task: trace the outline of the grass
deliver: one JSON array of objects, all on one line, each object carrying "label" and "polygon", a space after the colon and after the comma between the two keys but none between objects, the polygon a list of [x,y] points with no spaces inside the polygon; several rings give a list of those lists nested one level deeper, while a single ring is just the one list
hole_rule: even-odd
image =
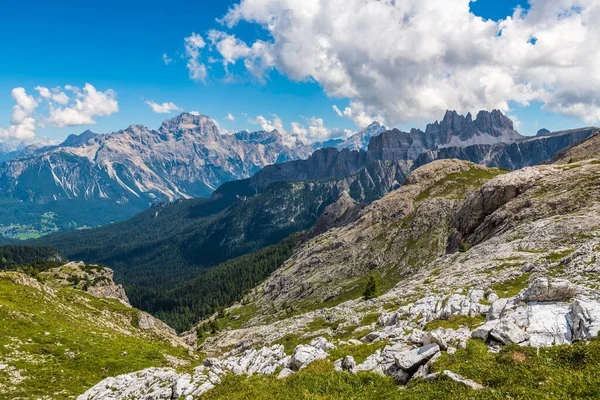
[{"label": "grass", "polygon": [[470,399],[582,399],[600,398],[600,341],[592,340],[588,344],[581,342],[573,345],[538,349],[513,345],[504,347],[498,354],[490,353],[482,341],[470,339],[465,350],[459,350],[453,355],[444,354],[432,367],[432,371],[450,370],[485,386],[484,390],[474,391],[445,377],[429,382],[418,380],[411,381],[406,389],[396,386],[390,378],[371,373],[352,374],[334,371],[332,363],[325,360],[316,361],[301,371],[285,379],[279,380],[274,376],[258,376],[246,377],[230,375],[224,378],[222,384],[203,395],[202,399],[267,399],[290,400],[305,399],[316,400],[351,399],[355,400],[386,399],[426,400],[441,399],[465,400]]},{"label": "grass", "polygon": [[[167,354],[185,360],[190,360],[186,349],[173,346],[132,325],[138,311],[111,299],[99,299],[73,289],[65,288],[55,291],[55,295],[44,293],[33,287],[15,284],[8,273],[0,277],[0,360],[9,367],[0,372],[0,398],[40,398],[63,399],[80,394],[106,377],[127,373],[153,366],[168,366]],[[16,384],[11,384],[9,371],[18,371],[26,379]]]},{"label": "grass", "polygon": [[501,282],[494,285],[491,288],[499,297],[504,298],[512,297],[518,294],[521,290],[526,288],[528,284],[530,273],[524,273],[519,277]]},{"label": "grass", "polygon": [[330,350],[329,355],[329,359],[334,361],[349,355],[354,358],[357,365],[365,361],[367,357],[379,350],[383,349],[388,343],[387,341],[379,341],[370,344],[352,345],[348,345],[340,347]]},{"label": "grass", "polygon": [[398,388],[390,378],[368,373],[351,374],[335,372],[331,363],[323,360],[311,363],[308,367],[286,379],[279,380],[272,376],[260,376],[244,377],[229,375],[223,379],[222,384],[203,395],[202,399],[258,400],[265,399],[296,399],[388,399],[398,394]]},{"label": "grass", "polygon": [[425,324],[424,329],[426,331],[431,331],[439,328],[452,329],[458,329],[462,327],[468,327],[470,330],[484,323],[486,319],[480,315],[475,317],[463,316],[453,316],[446,320],[434,320],[429,322]]},{"label": "grass", "polygon": [[561,260],[565,257],[571,254],[576,250],[574,249],[568,249],[560,252],[555,252],[550,254],[545,258],[549,260],[549,261],[553,263],[557,262]]},{"label": "grass", "polygon": [[363,316],[360,325],[363,326],[369,325],[377,321],[381,314],[379,313],[370,313]]},{"label": "grass", "polygon": [[497,176],[503,174],[508,173],[508,171],[493,168],[487,169],[472,168],[468,170],[458,173],[449,174],[445,177],[437,182],[431,187],[420,193],[415,199],[417,203],[433,197],[440,197],[458,199],[462,199],[469,189],[473,190],[479,187],[484,183]]}]

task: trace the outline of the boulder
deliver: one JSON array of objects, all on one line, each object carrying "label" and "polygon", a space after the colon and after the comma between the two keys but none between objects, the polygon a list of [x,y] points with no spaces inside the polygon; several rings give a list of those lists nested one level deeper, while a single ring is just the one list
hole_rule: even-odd
[{"label": "boulder", "polygon": [[402,352],[395,355],[395,363],[398,367],[407,372],[412,373],[416,372],[420,366],[424,364],[437,353],[440,352],[440,348],[438,344],[430,344],[411,350]]},{"label": "boulder", "polygon": [[77,400],[99,400],[108,398],[119,399],[130,399],[128,398],[143,399],[150,398],[156,400],[168,400],[172,399],[173,393],[173,389],[179,378],[178,374],[172,369],[166,368],[150,368],[129,374],[125,374],[105,379],[85,392]]},{"label": "boulder", "polygon": [[527,302],[537,302],[560,301],[569,299],[573,297],[577,294],[577,286],[566,280],[560,279],[556,279],[548,280],[545,276],[534,280],[527,289],[524,290],[520,295],[521,300]]},{"label": "boulder", "polygon": [[444,333],[441,329],[437,329],[426,333],[423,337],[422,341],[424,345],[434,344],[438,344],[441,350],[446,350],[448,346],[444,337]]},{"label": "boulder", "polygon": [[375,331],[376,332],[372,332],[363,337],[362,340],[369,343],[374,342],[378,340],[380,340],[385,337],[385,334],[383,332]]},{"label": "boulder", "polygon": [[365,371],[370,371],[374,372],[383,373],[380,365],[382,358],[381,351],[377,350],[376,352],[367,357],[367,358],[364,362],[360,364],[355,368],[354,372]]},{"label": "boulder", "polygon": [[407,339],[407,341],[416,344],[422,344],[423,342],[423,337],[426,333],[418,329],[414,329],[410,334]]},{"label": "boulder", "polygon": [[305,367],[312,362],[319,359],[324,359],[327,357],[327,353],[322,350],[309,345],[298,345],[295,349],[290,360],[290,368],[295,371],[299,371],[301,369]]},{"label": "boulder", "polygon": [[515,323],[509,320],[502,320],[497,323],[490,333],[491,338],[492,337],[501,343],[506,345],[514,343],[517,344],[524,342],[529,339],[529,335],[518,327]]},{"label": "boulder", "polygon": [[571,306],[567,303],[541,303],[533,302],[528,304],[528,323],[527,332],[530,336],[529,341],[529,345],[535,347],[547,347],[555,345],[568,344],[572,343],[572,336],[573,318],[571,312]]},{"label": "boulder", "polygon": [[311,341],[309,345],[323,351],[327,351],[335,348],[336,346],[323,337],[317,337]]},{"label": "boulder", "polygon": [[572,304],[573,326],[573,340],[586,340],[597,337],[600,330],[600,303],[584,299],[575,299]]},{"label": "boulder", "polygon": [[499,320],[494,319],[496,320],[490,320],[478,327],[472,331],[471,336],[473,338],[478,338],[484,340],[484,341],[488,339],[490,333],[496,326],[499,322]]},{"label": "boulder", "polygon": [[392,364],[385,370],[385,374],[393,378],[396,384],[403,385],[407,383],[410,379],[410,374],[406,372],[394,364]]},{"label": "boulder", "polygon": [[343,358],[341,362],[341,366],[342,370],[351,372],[355,369],[357,364],[352,356],[348,355]]}]

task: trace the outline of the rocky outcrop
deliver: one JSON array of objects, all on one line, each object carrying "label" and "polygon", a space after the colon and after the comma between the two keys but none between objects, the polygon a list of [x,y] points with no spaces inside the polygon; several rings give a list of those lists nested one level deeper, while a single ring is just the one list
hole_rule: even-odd
[{"label": "rocky outcrop", "polygon": [[51,269],[41,274],[45,276],[57,283],[64,286],[71,286],[83,290],[96,297],[103,298],[113,298],[130,307],[129,300],[122,285],[115,283],[113,279],[114,270],[98,265],[92,265],[81,262],[70,262],[60,267]]},{"label": "rocky outcrop", "polygon": [[585,160],[600,158],[600,133],[597,128],[595,133],[580,143],[566,148],[556,153],[550,162],[553,164],[567,164]]},{"label": "rocky outcrop", "polygon": [[163,399],[167,400],[176,399],[194,399],[221,383],[221,378],[230,373],[237,375],[271,375],[281,368],[278,378],[283,379],[306,366],[316,360],[326,358],[329,353],[325,352],[335,347],[324,338],[316,338],[308,345],[297,346],[291,357],[286,355],[282,345],[247,350],[239,356],[232,356],[225,358],[208,358],[203,361],[203,365],[196,367],[191,374],[187,373],[178,373],[172,368],[151,368],[141,371],[108,378],[97,384],[78,397],[78,400],[94,400]]},{"label": "rocky outcrop", "polygon": [[321,214],[308,234],[314,236],[321,234],[333,228],[347,225],[357,219],[360,212],[363,207],[354,200],[347,192],[343,192],[336,201],[336,202],[326,207]]},{"label": "rocky outcrop", "polygon": [[[497,110],[490,112],[480,111],[474,121],[470,113],[465,116],[460,115],[455,111],[447,111],[442,121],[427,125],[425,132],[414,128],[409,132],[405,132],[395,129],[374,137],[370,142],[368,152],[369,160],[417,160],[422,153],[449,147],[456,146],[460,148],[476,144],[485,145],[490,145],[498,143],[511,143],[525,138],[514,130],[512,121]],[[425,163],[417,162],[419,167]],[[437,157],[431,157],[431,161]],[[450,157],[438,157],[442,158],[452,158]]]},{"label": "rocky outcrop", "polygon": [[[364,208],[353,222],[328,231],[307,242],[279,269],[261,286],[261,296],[255,300],[259,307],[271,307],[275,304],[292,304],[299,301],[324,302],[333,300],[344,293],[343,286],[347,285],[347,291],[354,289],[351,281],[394,264],[396,274],[409,273],[411,269],[424,264],[445,253],[447,236],[449,232],[448,222],[459,203],[458,199],[476,188],[487,179],[502,172],[460,161],[443,159],[412,172],[403,186]],[[403,224],[407,219],[412,222]]]},{"label": "rocky outcrop", "polygon": [[549,279],[544,277],[535,279],[530,283],[528,287],[512,298],[500,299],[493,302],[487,315],[487,322],[472,332],[472,337],[507,345],[512,343],[529,345],[535,347],[545,347],[563,344],[569,344],[579,340],[586,340],[598,336],[600,301],[589,299],[590,291],[579,287],[564,279]]}]

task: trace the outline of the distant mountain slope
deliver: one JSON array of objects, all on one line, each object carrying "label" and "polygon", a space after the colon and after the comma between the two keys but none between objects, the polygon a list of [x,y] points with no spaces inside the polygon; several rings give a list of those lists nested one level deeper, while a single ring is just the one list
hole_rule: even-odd
[{"label": "distant mountain slope", "polygon": [[[207,197],[224,181],[248,177],[266,165],[308,156],[309,149],[305,147],[290,148],[283,144],[282,137],[278,132],[244,132],[232,135],[221,135],[216,125],[208,116],[184,114],[165,121],[157,131],[138,125],[133,125],[124,130],[109,134],[99,135],[87,131],[78,136],[71,135],[59,146],[41,149],[33,154],[20,156],[0,166],[0,182],[4,190],[1,196],[40,203],[47,203],[61,199],[83,198],[88,199],[109,199],[117,203],[162,201],[190,197]],[[41,180],[49,181],[47,186],[40,185]]]},{"label": "distant mountain slope", "polygon": [[[61,145],[39,149],[27,149],[13,159],[0,164],[0,199],[6,212],[0,212],[0,230],[14,237],[27,234],[25,227],[34,226],[33,233],[48,233],[52,230],[101,225],[124,219],[148,208],[151,203],[174,200],[180,198],[207,197],[224,182],[248,177],[267,165],[308,157],[311,148],[300,144],[291,148],[284,144],[282,136],[279,132],[242,132],[231,135],[221,134],[213,120],[205,116],[184,113],[163,123],[157,131],[138,125],[133,125],[122,131],[100,135],[87,131],[78,136],[72,134]],[[50,212],[53,218],[51,223],[43,223],[42,216]]]}]

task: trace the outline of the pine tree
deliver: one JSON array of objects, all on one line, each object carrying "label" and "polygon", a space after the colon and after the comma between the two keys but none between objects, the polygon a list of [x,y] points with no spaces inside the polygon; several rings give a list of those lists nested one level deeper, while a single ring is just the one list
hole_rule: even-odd
[{"label": "pine tree", "polygon": [[364,295],[365,300],[373,299],[373,298],[377,297],[379,289],[379,283],[377,279],[374,275],[370,275],[365,288]]}]

